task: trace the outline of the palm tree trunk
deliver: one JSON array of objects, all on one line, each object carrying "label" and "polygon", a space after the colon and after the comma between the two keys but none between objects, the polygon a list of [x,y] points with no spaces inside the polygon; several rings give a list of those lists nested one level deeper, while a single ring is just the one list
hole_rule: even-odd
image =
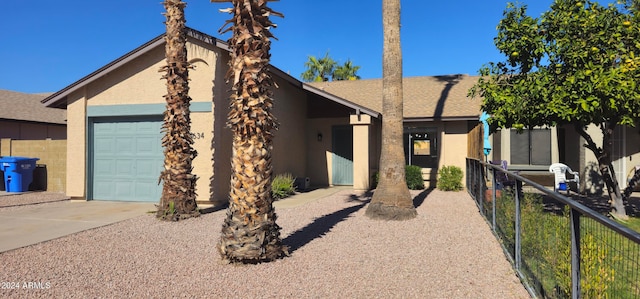
[{"label": "palm tree trunk", "polygon": [[162,139],[165,157],[164,168],[159,178],[163,183],[162,194],[157,212],[157,218],[174,221],[199,215],[197,209],[195,187],[197,177],[191,173],[192,169],[192,161],[198,153],[192,148],[193,142],[190,132],[190,102],[188,82],[188,71],[189,65],[187,58],[184,7],[187,5],[180,0],[166,0],[164,4],[166,11],[166,33],[165,37],[166,45],[166,65],[160,70],[167,73],[162,77],[167,81],[166,109],[162,129],[165,135]]},{"label": "palm tree trunk", "polygon": [[272,172],[271,157],[273,133],[277,125],[271,111],[273,102],[269,88],[273,83],[267,71],[270,56],[269,51],[271,34],[267,29],[273,25],[268,18],[269,14],[281,15],[268,8],[265,0],[233,0],[233,18],[227,23],[233,23],[233,35],[229,43],[231,51],[230,71],[227,76],[233,79],[233,83],[228,124],[233,133],[232,173],[231,182],[230,201],[218,248],[223,260],[235,263],[255,263],[271,261],[281,257],[287,253],[287,247],[282,245],[280,237],[280,228],[276,223],[276,218],[271,191]]},{"label": "palm tree trunk", "polygon": [[405,178],[405,164],[402,135],[403,129],[402,57],[400,43],[400,0],[383,0],[383,26],[384,30],[383,67],[383,108],[382,131],[382,148],[380,162],[379,184],[365,213],[369,217],[373,219],[396,220],[403,220],[415,218],[417,214]]}]

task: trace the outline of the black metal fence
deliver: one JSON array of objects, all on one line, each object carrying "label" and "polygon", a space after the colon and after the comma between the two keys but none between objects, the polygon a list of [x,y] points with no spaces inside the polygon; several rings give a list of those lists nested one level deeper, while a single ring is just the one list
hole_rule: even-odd
[{"label": "black metal fence", "polygon": [[548,189],[517,174],[506,171],[502,167],[486,163],[475,159],[467,159],[466,167],[468,192],[475,201],[501,243],[506,254],[524,285],[532,296],[546,298],[640,298],[640,234],[567,197]]}]

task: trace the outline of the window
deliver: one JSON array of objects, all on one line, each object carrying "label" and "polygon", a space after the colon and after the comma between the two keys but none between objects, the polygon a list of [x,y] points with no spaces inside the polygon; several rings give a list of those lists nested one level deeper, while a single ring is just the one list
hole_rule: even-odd
[{"label": "window", "polygon": [[510,130],[510,164],[529,165],[551,165],[551,129],[525,129],[522,133],[518,134],[516,130]]},{"label": "window", "polygon": [[437,167],[437,128],[417,127],[405,127],[403,136],[404,143],[405,161],[407,165],[415,165],[424,168],[430,168]]}]

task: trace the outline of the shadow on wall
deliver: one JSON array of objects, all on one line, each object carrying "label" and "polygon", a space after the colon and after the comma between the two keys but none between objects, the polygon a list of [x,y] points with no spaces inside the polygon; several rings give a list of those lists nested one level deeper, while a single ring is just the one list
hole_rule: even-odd
[{"label": "shadow on wall", "polygon": [[36,167],[33,172],[33,180],[29,187],[30,192],[31,191],[47,191],[48,181],[48,175],[47,166],[44,164],[37,164]]},{"label": "shadow on wall", "polygon": [[604,193],[604,183],[602,175],[600,174],[598,165],[594,162],[589,162],[586,166],[583,174],[584,178],[584,193],[589,195],[593,195],[602,196]]},{"label": "shadow on wall", "polygon": [[[33,179],[28,188],[28,191],[47,191],[48,179],[47,167],[43,164],[36,164],[36,167],[33,172]],[[6,191],[4,172],[0,169],[0,191]]]}]

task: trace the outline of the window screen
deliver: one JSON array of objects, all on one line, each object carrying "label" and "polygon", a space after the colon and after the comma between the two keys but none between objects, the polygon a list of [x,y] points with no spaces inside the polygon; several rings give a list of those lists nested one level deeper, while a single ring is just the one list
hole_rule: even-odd
[{"label": "window screen", "polygon": [[511,130],[510,134],[511,139],[510,144],[511,153],[510,158],[511,164],[530,165],[547,165],[551,164],[551,130],[547,129],[531,129],[529,130],[524,130],[522,133],[518,134],[516,130]]}]

